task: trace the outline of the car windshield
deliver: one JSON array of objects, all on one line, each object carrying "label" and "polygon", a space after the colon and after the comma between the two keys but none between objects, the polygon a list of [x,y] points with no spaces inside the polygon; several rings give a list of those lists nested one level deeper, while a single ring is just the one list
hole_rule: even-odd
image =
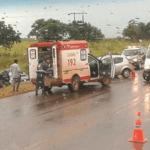
[{"label": "car windshield", "polygon": [[124,50],[123,55],[127,56],[140,55],[140,50],[136,49],[132,50]]},{"label": "car windshield", "polygon": [[147,58],[150,58],[150,49],[147,54]]}]

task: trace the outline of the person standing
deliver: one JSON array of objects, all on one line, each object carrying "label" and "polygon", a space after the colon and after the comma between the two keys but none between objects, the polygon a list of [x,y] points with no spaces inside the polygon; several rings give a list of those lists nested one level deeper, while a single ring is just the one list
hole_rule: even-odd
[{"label": "person standing", "polygon": [[[43,75],[41,73],[37,72],[37,76],[36,82],[35,86],[36,84],[36,91],[35,95],[38,95],[38,90],[40,86],[42,89],[43,92],[44,90],[44,86],[43,79]],[[40,59],[37,67],[37,71],[39,70],[43,71],[44,69],[44,63],[42,58],[41,61]]]},{"label": "person standing", "polygon": [[18,63],[18,61],[16,58],[14,61],[14,64],[11,65],[10,70],[12,80],[13,92],[18,92],[19,87],[21,78],[21,73],[20,66],[16,63]]}]

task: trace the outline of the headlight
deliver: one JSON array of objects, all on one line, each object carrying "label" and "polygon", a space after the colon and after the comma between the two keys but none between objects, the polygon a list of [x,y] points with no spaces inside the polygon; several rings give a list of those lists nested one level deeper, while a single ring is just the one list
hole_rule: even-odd
[{"label": "headlight", "polygon": [[134,58],[133,61],[137,62],[139,60],[136,58]]}]

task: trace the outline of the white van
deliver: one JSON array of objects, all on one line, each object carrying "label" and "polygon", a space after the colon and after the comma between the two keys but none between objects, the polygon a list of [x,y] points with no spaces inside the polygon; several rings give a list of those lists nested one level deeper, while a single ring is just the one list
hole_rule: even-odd
[{"label": "white van", "polygon": [[144,80],[149,81],[150,79],[150,49],[148,49],[145,61],[144,67],[143,76]]}]

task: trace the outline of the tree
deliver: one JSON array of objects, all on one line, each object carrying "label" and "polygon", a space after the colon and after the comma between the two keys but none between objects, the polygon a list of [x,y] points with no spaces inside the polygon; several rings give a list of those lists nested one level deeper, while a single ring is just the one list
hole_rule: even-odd
[{"label": "tree", "polygon": [[20,36],[22,34],[18,32],[17,34],[16,31],[15,32],[10,24],[7,26],[6,26],[4,21],[0,21],[0,45],[2,45],[7,48],[11,48],[14,42],[17,42],[15,43],[20,42],[21,42]]},{"label": "tree", "polygon": [[145,33],[146,35],[145,36],[148,41],[150,38],[150,22],[148,22],[145,26]]},{"label": "tree", "polygon": [[89,41],[95,41],[95,40],[104,38],[104,36],[101,31],[101,30],[96,27],[92,26],[90,23],[85,23],[78,21],[74,21],[68,25],[68,30],[67,30],[69,34],[70,38],[70,39],[81,40],[81,39]]},{"label": "tree", "polygon": [[36,36],[37,39],[48,40],[62,40],[65,35],[67,34],[66,31],[66,24],[63,23],[58,20],[50,19],[49,18],[46,22],[44,19],[38,19],[40,20],[36,20],[34,24],[30,27],[32,27],[32,29],[28,35],[28,37],[32,36]]},{"label": "tree", "polygon": [[123,30],[123,36],[125,36],[130,37],[132,42],[134,42],[138,40],[141,30],[140,29],[138,26],[138,25],[134,20],[130,20],[129,23],[128,27]]},{"label": "tree", "polygon": [[79,40],[83,40],[94,41],[98,39],[104,38],[104,36],[101,32],[101,30],[96,27],[92,26],[90,23],[86,23],[78,24],[81,22],[77,21],[73,21],[72,23],[68,24],[63,23],[58,20],[50,19],[46,21],[43,19],[38,19],[40,20],[36,20],[31,27],[32,27],[32,29],[28,35],[28,37],[32,36],[36,36],[37,39],[48,40],[61,40],[65,38],[65,37],[69,37],[70,39]]}]

